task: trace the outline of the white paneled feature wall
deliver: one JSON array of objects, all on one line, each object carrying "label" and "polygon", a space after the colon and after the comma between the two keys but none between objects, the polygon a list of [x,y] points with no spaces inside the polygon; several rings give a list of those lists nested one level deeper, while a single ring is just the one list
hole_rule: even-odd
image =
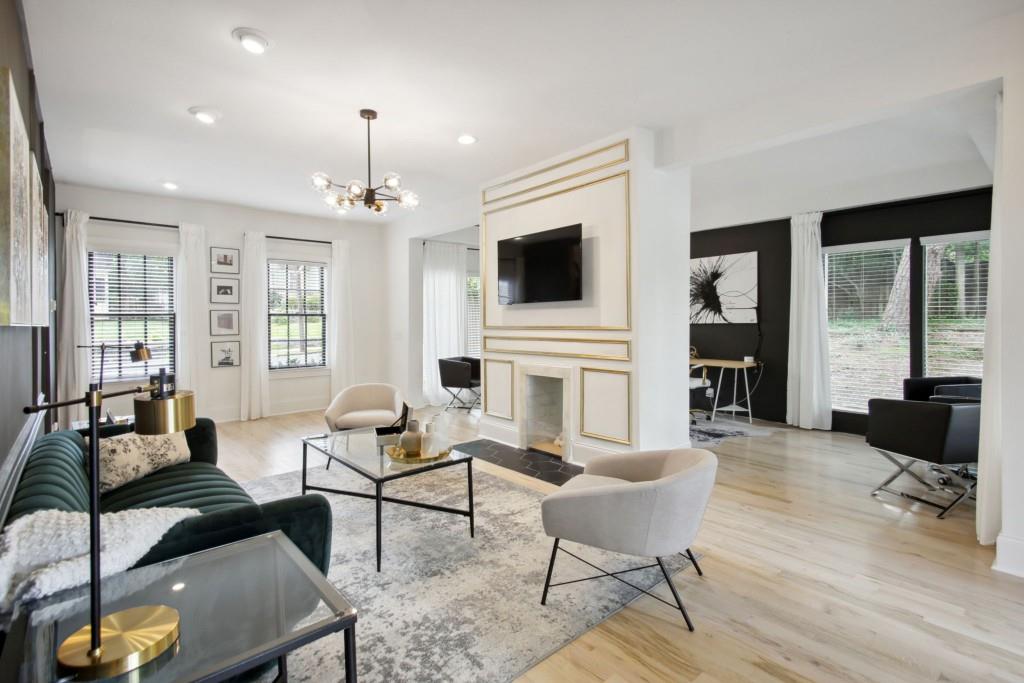
[{"label": "white paneled feature wall", "polygon": [[[481,193],[481,249],[484,308],[484,410],[480,424],[480,435],[518,446],[526,446],[534,430],[533,416],[545,414],[545,405],[530,406],[531,397],[546,404],[551,396],[537,390],[536,377],[561,378],[563,458],[580,462],[602,453],[636,448],[688,446],[686,374],[685,360],[688,347],[687,306],[689,247],[689,170],[655,170],[653,133],[643,129],[633,129],[487,183]],[[497,296],[497,241],[578,223],[583,225],[583,296],[581,301],[502,305]],[[649,345],[659,352],[644,356],[640,335],[671,336],[671,350],[663,344]],[[658,305],[640,301],[640,294],[659,297]],[[674,418],[664,421],[667,400]],[[643,416],[645,405],[660,419]],[[644,393],[654,398],[641,402]]]}]

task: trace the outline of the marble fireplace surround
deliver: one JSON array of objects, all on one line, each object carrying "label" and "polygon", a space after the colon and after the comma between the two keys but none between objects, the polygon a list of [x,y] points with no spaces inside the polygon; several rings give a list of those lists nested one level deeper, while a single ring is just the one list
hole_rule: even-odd
[{"label": "marble fireplace surround", "polygon": [[530,416],[536,413],[529,408],[533,393],[529,389],[529,376],[561,379],[562,402],[562,417],[561,421],[563,440],[562,460],[572,462],[572,454],[574,427],[572,420],[573,410],[576,405],[573,399],[572,384],[572,368],[563,366],[519,364],[517,375],[517,391],[518,403],[516,407],[518,439],[518,448],[528,449],[531,433]]}]

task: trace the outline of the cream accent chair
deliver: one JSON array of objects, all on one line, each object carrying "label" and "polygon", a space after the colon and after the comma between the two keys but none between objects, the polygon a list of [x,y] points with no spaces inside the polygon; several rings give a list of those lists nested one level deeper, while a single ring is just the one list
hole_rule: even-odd
[{"label": "cream accent chair", "polygon": [[[587,462],[583,473],[573,478],[542,501],[542,516],[545,533],[554,539],[541,605],[545,605],[549,588],[580,580],[552,584],[551,579],[557,553],[561,550],[603,573],[592,578],[612,577],[681,611],[690,632],[694,628],[662,559],[675,553],[685,554],[693,564],[699,576],[703,574],[690,548],[698,532],[714,484],[717,466],[717,457],[706,449],[681,449],[612,454],[597,457]],[[606,572],[559,546],[561,539],[620,553],[655,558],[657,564],[611,573]],[[618,574],[659,566],[675,599],[674,605],[621,579]]]},{"label": "cream accent chair", "polygon": [[398,422],[403,414],[404,402],[401,392],[393,385],[381,383],[369,383],[349,386],[340,392],[331,403],[324,416],[331,432],[366,427],[390,426]]}]

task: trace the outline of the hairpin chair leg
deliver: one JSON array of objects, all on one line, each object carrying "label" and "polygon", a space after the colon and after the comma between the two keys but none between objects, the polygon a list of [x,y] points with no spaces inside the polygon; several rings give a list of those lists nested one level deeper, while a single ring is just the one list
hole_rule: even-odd
[{"label": "hairpin chair leg", "polygon": [[690,632],[695,630],[692,622],[683,604],[671,577],[666,568],[661,558],[655,558],[662,572],[671,591],[679,610],[680,610]]},{"label": "hairpin chair leg", "polygon": [[542,597],[541,604],[545,606],[550,584],[554,565],[559,546],[559,539],[555,538],[551,554]]},{"label": "hairpin chair leg", "polygon": [[688,547],[685,552],[686,555],[693,565],[699,577],[704,575],[698,563],[696,558],[692,552]]}]

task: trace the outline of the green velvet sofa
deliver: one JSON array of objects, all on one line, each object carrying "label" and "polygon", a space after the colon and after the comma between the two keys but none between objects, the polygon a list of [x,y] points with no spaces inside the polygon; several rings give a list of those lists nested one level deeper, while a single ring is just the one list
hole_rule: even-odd
[{"label": "green velvet sofa", "polygon": [[[107,512],[149,507],[185,507],[198,509],[202,514],[180,521],[135,565],[142,566],[185,555],[275,530],[282,530],[326,576],[329,567],[331,540],[331,510],[324,496],[311,494],[258,504],[233,480],[217,467],[217,439],[214,421],[198,417],[195,427],[185,432],[191,456],[190,461],[168,467],[102,495],[101,510]],[[59,431],[39,437],[29,452],[3,526],[22,516],[41,509],[87,512],[89,508],[86,444],[84,437],[77,431]],[[130,431],[132,426],[112,425],[101,429],[101,438]]]}]

